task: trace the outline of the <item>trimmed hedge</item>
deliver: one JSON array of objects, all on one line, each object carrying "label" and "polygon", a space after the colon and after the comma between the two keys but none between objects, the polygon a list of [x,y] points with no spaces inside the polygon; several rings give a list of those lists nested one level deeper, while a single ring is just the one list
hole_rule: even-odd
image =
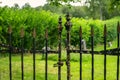
[{"label": "trimmed hedge", "polygon": [[[44,38],[45,30],[47,27],[49,34],[49,42],[48,42],[50,47],[56,47],[58,44],[58,21],[59,15],[54,13],[52,13],[48,11],[41,10],[37,10],[32,8],[28,9],[25,8],[21,9],[17,9],[13,8],[3,7],[4,8],[0,8],[0,13],[1,11],[0,18],[0,42],[5,43],[9,42],[8,41],[8,39],[7,30],[8,26],[12,26],[13,32],[12,37],[13,45],[16,46],[20,46],[20,31],[21,27],[24,27],[25,31],[25,47],[30,49],[31,47],[32,49],[32,31],[34,27],[36,28],[37,32],[37,36],[36,41],[38,50],[44,46]],[[90,29],[92,25],[94,28],[94,33],[95,37],[94,38],[95,44],[102,43],[103,41],[103,28],[105,23],[107,26],[108,31],[108,35],[107,40],[110,41],[114,40],[116,37],[117,22],[119,21],[120,17],[118,17],[108,20],[104,21],[98,20],[91,20],[93,19],[86,20],[82,18],[75,18],[73,17],[71,21],[73,25],[72,27],[71,34],[71,45],[77,46],[77,45],[79,42],[79,27],[82,26],[83,32],[83,37],[86,41],[88,46],[90,46]],[[66,39],[66,31],[64,27],[63,31],[62,36],[63,45]],[[66,20],[65,19],[65,15],[61,15],[63,19],[63,27]]]}]

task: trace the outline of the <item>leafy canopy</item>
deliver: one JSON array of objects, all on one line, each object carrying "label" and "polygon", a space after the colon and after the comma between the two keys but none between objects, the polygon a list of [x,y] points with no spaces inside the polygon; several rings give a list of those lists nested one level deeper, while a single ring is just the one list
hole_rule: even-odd
[{"label": "leafy canopy", "polygon": [[47,0],[48,3],[54,5],[58,6],[63,4],[61,3],[65,3],[70,4],[70,2],[80,2],[82,0]]},{"label": "leafy canopy", "polygon": [[[57,5],[57,6],[62,4],[63,3],[68,3],[69,4],[71,2],[77,2],[84,1],[88,2],[89,1],[90,3],[95,1],[99,1],[100,3],[101,0],[48,0],[46,1],[50,4]],[[112,8],[112,6],[119,7],[120,7],[119,4],[120,4],[120,0],[110,0],[111,4],[110,2]],[[109,0],[104,0],[104,2],[107,1]]]}]

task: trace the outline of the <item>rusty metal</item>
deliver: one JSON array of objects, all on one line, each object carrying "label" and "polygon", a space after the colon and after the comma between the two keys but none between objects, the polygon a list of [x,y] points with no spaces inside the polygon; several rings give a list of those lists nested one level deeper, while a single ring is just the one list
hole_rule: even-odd
[{"label": "rusty metal", "polygon": [[57,62],[58,66],[61,66],[59,67],[63,66],[63,62],[61,61],[62,62]]},{"label": "rusty metal", "polygon": [[117,32],[120,33],[120,25],[118,21],[117,28]]},{"label": "rusty metal", "polygon": [[8,31],[9,37],[8,35],[9,39],[8,42],[9,40],[9,74],[10,80],[12,80],[12,41],[11,37],[12,29],[10,26],[8,29]]},{"label": "rusty metal", "polygon": [[106,80],[106,44],[107,36],[107,32],[106,23],[104,26],[104,80]]},{"label": "rusty metal", "polygon": [[[120,48],[120,40],[119,42],[120,38],[120,25],[118,21],[117,30],[117,48]],[[119,60],[119,54],[117,57],[117,76],[116,80],[119,80],[119,68],[120,60],[119,62],[120,58]],[[119,50],[117,50],[118,54],[120,53]]]},{"label": "rusty metal", "polygon": [[[92,61],[91,65],[92,67],[91,72],[92,80],[94,80],[94,55],[96,54],[100,55],[104,55],[104,80],[106,80],[106,75],[107,73],[106,66],[107,55],[116,56],[117,56],[117,64],[116,68],[117,66],[116,73],[116,80],[118,80],[120,79],[119,72],[120,74],[119,70],[120,62],[119,63],[120,59],[119,61],[120,53],[120,45],[119,47],[120,41],[120,25],[118,21],[117,32],[117,48],[111,49],[106,50],[108,49],[106,49],[107,37],[107,29],[105,24],[104,26],[104,30],[103,34],[104,38],[104,50],[98,51],[94,51],[94,30],[92,26],[91,29],[91,50],[87,49],[89,50],[82,50],[81,44],[82,42],[82,27],[80,27],[79,34],[79,49],[77,50],[70,50],[70,32],[72,25],[70,21],[70,17],[68,13],[66,16],[66,20],[67,20],[65,24],[65,26],[67,33],[67,45],[66,49],[67,53],[66,63],[67,67],[67,80],[70,80],[71,75],[70,70],[70,54],[75,53],[79,53],[80,59],[80,80],[82,80],[82,54],[91,54],[92,56]],[[20,48],[12,46],[12,29],[10,26],[8,29],[8,37],[9,41],[8,39],[9,44],[8,45],[2,44],[2,41],[0,44],[1,50],[0,48],[0,53],[9,53],[9,74],[10,78],[8,79],[12,80],[12,53],[21,53],[21,74],[22,74],[21,76],[22,80],[24,80],[24,64],[23,57],[24,59],[23,53],[28,52],[29,52],[33,53],[33,80],[35,80],[36,75],[35,68],[35,53],[41,53],[44,51],[42,50],[36,50],[36,41],[35,43],[36,31],[34,27],[32,34],[33,36],[33,45],[31,50],[30,51],[26,49],[24,49],[24,29],[22,28],[20,33],[21,41],[21,46]],[[60,16],[59,21],[58,29],[59,35],[59,46],[58,50],[54,51],[55,50],[49,50],[47,49],[48,47],[48,31],[46,28],[45,37],[45,44],[46,50],[45,55],[45,80],[48,80],[48,53],[55,54],[53,53],[58,54],[58,61],[55,65],[57,68],[58,66],[58,80],[61,80],[61,66],[63,66],[63,63],[61,59],[61,36],[63,27],[62,26],[62,20]]]},{"label": "rusty metal", "polygon": [[20,34],[22,39],[24,36],[24,28],[22,26]]},{"label": "rusty metal", "polygon": [[59,25],[58,27],[59,37],[59,42],[58,55],[58,64],[57,62],[58,66],[58,80],[61,80],[61,67],[63,64],[61,61],[61,36],[63,27],[62,26],[62,19],[60,15],[59,19],[59,23],[58,21]]},{"label": "rusty metal", "polygon": [[48,39],[48,29],[46,29],[45,34],[45,38]]},{"label": "rusty metal", "polygon": [[[116,48],[112,49],[106,50],[106,55],[114,56],[119,55],[120,56],[120,54],[118,52],[119,49],[120,51],[120,48]],[[97,55],[104,55],[105,51],[104,53],[104,50],[100,50],[102,51],[94,51],[94,54]],[[91,51],[87,50],[82,50],[82,54],[92,54],[92,51],[90,50]],[[70,53],[79,53],[81,51],[79,50],[70,50]]]},{"label": "rusty metal", "polygon": [[35,57],[36,51],[36,44],[35,40],[36,34],[36,29],[34,27],[33,32],[33,80],[36,80],[36,65],[34,64],[36,64],[35,60],[36,56]]},{"label": "rusty metal", "polygon": [[36,29],[34,27],[33,32],[33,38],[37,37],[36,36]]},{"label": "rusty metal", "polygon": [[48,46],[48,30],[46,28],[45,35],[45,48],[46,46],[45,50],[46,48],[45,52],[46,50],[45,55],[45,80],[48,80],[48,48],[47,50]]},{"label": "rusty metal", "polygon": [[10,25],[8,28],[8,33],[11,34],[12,33],[12,29]]},{"label": "rusty metal", "polygon": [[69,12],[66,16],[66,20],[67,20],[65,24],[65,27],[67,31],[67,47],[66,45],[67,57],[66,61],[67,69],[67,80],[71,80],[70,67],[70,51],[69,53],[70,49],[70,32],[72,25],[72,23],[70,21],[70,17]]},{"label": "rusty metal", "polygon": [[[58,62],[54,64],[53,63],[53,67],[59,67],[63,66],[63,62],[61,61],[62,62]],[[59,80],[61,77],[59,78],[59,74],[58,77]]]},{"label": "rusty metal", "polygon": [[104,35],[102,36],[106,37],[107,36],[107,32],[106,23],[104,26]]},{"label": "rusty metal", "polygon": [[21,36],[21,80],[24,80],[24,60],[23,56],[24,52],[24,30],[25,29],[21,28],[21,34],[20,32]]},{"label": "rusty metal", "polygon": [[92,25],[91,28],[91,49],[92,55],[91,53],[92,57],[92,61],[91,65],[92,67],[91,72],[92,80],[94,80],[94,30]]},{"label": "rusty metal", "polygon": [[82,29],[81,25],[79,31],[80,35],[78,36],[82,37]]},{"label": "rusty metal", "polygon": [[95,36],[94,35],[94,29],[92,25],[91,27],[91,37]]},{"label": "rusty metal", "polygon": [[82,80],[82,27],[80,25],[80,28],[79,33],[80,33],[79,37],[80,41],[79,46],[80,52],[79,50],[80,56],[80,64],[79,62],[80,66],[80,80]]}]

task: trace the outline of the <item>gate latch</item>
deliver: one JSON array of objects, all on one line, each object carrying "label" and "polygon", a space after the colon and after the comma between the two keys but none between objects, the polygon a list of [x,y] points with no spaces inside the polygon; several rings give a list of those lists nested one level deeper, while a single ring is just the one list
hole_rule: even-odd
[{"label": "gate latch", "polygon": [[63,62],[61,61],[58,62],[54,64],[53,63],[53,67],[63,66]]}]

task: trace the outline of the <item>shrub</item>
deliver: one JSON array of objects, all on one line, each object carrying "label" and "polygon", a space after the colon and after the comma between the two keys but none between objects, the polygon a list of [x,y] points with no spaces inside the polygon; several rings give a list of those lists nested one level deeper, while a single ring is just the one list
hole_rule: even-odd
[{"label": "shrub", "polygon": [[[45,41],[44,39],[45,31],[46,27],[48,30],[48,37],[49,35],[48,41],[49,39],[48,43],[50,47],[54,47],[58,46],[58,19],[59,15],[51,12],[49,11],[39,10],[31,8],[27,9],[26,8],[18,9],[20,8],[14,9],[16,8],[2,7],[4,8],[0,8],[0,13],[1,11],[0,18],[0,42],[5,43],[7,43],[8,39],[7,30],[8,26],[12,26],[13,31],[12,36],[13,47],[14,46],[20,46],[20,31],[21,27],[24,27],[25,31],[25,47],[29,49],[33,48],[32,47],[32,32],[33,28],[36,28],[37,33],[36,42],[37,49],[41,49],[44,45]],[[116,30],[117,22],[120,18],[120,17],[118,17],[108,20],[105,21],[95,20],[90,19],[86,20],[82,18],[75,18],[73,17],[71,21],[73,25],[71,31],[71,44],[75,46],[78,45],[79,41],[79,29],[81,25],[82,27],[83,32],[83,37],[86,41],[88,46],[90,46],[90,30],[92,25],[94,28],[94,40],[95,44],[97,44],[103,42],[103,38],[102,40],[103,34],[103,25],[106,24],[107,26],[108,31],[108,35],[107,40],[110,41],[111,41],[116,38]],[[65,41],[66,39],[66,32],[65,28],[64,28],[62,34],[62,41]],[[65,19],[64,15],[60,15],[63,17],[63,27],[64,27]],[[64,44],[63,42],[62,44]]]}]

